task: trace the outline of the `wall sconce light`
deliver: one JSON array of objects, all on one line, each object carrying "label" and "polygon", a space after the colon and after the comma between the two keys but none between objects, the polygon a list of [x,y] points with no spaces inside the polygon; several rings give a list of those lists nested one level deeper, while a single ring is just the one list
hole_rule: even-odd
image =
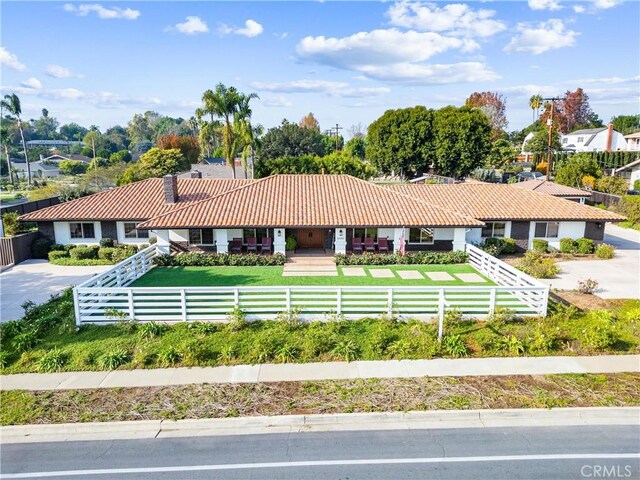
[{"label": "wall sconce light", "polygon": [[596,224],[598,229],[602,229],[602,223],[598,222]]},{"label": "wall sconce light", "polygon": [[280,237],[282,236],[282,231],[281,229],[277,229],[277,236]]},{"label": "wall sconce light", "polygon": [[338,231],[338,236],[339,238],[343,238],[344,232],[342,228],[339,228]]}]

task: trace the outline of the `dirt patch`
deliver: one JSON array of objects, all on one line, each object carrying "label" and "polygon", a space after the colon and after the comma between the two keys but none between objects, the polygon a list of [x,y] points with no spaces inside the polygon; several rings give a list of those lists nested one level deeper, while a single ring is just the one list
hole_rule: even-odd
[{"label": "dirt patch", "polygon": [[417,378],[411,379],[377,379],[342,381],[288,382],[249,384],[211,384],[167,387],[102,389],[59,391],[0,391],[1,406],[0,421],[2,425],[166,419],[187,419],[247,416],[431,410],[452,409],[539,408],[606,406],[640,406],[640,374],[622,374],[596,375],[573,375]]},{"label": "dirt patch", "polygon": [[555,290],[553,293],[565,301],[573,305],[582,310],[610,309],[614,306],[612,301],[603,299],[597,296],[597,295],[581,293],[576,291],[566,290]]}]

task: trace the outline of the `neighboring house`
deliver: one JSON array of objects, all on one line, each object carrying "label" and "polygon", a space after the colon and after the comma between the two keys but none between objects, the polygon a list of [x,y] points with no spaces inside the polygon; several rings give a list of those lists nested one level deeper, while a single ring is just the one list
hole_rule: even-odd
[{"label": "neighboring house", "polygon": [[510,185],[478,184],[432,185],[426,184],[378,185],[346,175],[276,175],[257,180],[241,180],[166,177],[152,178],[23,215],[20,220],[36,222],[41,233],[57,243],[94,244],[106,236],[122,243],[148,243],[148,237],[156,235],[159,248],[168,253],[170,249],[227,252],[230,240],[237,238],[272,237],[275,252],[285,253],[285,239],[292,235],[297,237],[299,248],[318,248],[343,253],[350,251],[353,237],[387,237],[395,251],[399,250],[402,237],[407,241],[406,250],[463,250],[466,243],[478,243],[487,237],[512,237],[523,248],[530,248],[534,238],[544,238],[557,248],[560,238],[589,238],[602,242],[605,222],[625,220],[621,215]]},{"label": "neighboring house", "polygon": [[627,142],[627,150],[632,151],[640,151],[640,132],[636,132],[628,135],[623,136]]},{"label": "neighboring house", "polygon": [[562,146],[562,150],[577,152],[595,152],[610,151],[627,150],[627,142],[622,134],[614,130],[611,123],[606,127],[578,130],[565,135],[561,135],[560,141]]},{"label": "neighboring house", "polygon": [[634,183],[636,180],[640,180],[640,157],[634,161],[628,164],[613,171],[613,175],[621,177],[626,179],[629,183],[629,189],[634,189]]},{"label": "neighboring house", "polygon": [[[41,160],[29,162],[29,166],[32,178],[54,178],[60,176],[60,169],[55,163],[51,163]],[[27,166],[25,161],[12,163],[12,167],[16,173],[17,177],[22,180],[27,178]]]},{"label": "neighboring house", "polygon": [[[202,178],[210,178],[233,179],[233,170],[227,166],[225,160],[222,158],[208,158],[197,164],[192,164],[190,172],[183,173],[179,177],[190,178],[192,173],[200,173]],[[241,179],[252,178],[253,167],[250,159],[247,159],[247,171],[243,170],[241,159],[237,158],[235,161],[235,170],[236,178]]]},{"label": "neighboring house", "polygon": [[67,160],[80,161],[87,164],[91,162],[91,158],[83,155],[75,154],[55,154],[50,156],[42,159],[45,161],[59,163],[60,161]]},{"label": "neighboring house", "polygon": [[528,172],[521,172],[515,175],[517,182],[524,182],[532,180],[537,180],[541,179],[545,177],[542,173],[535,171],[530,171]]},{"label": "neighboring house", "polygon": [[534,179],[513,184],[513,186],[530,190],[578,202],[584,204],[586,199],[591,198],[591,193],[583,190],[558,184],[550,181],[539,179]]}]

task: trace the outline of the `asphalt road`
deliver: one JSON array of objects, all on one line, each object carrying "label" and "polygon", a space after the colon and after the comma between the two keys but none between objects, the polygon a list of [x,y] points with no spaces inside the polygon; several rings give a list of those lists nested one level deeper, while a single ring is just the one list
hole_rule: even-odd
[{"label": "asphalt road", "polygon": [[561,427],[534,427],[333,432],[127,440],[14,444],[1,445],[0,479],[20,478],[165,479],[419,479],[527,479],[640,478],[640,430],[638,426],[565,426]]}]

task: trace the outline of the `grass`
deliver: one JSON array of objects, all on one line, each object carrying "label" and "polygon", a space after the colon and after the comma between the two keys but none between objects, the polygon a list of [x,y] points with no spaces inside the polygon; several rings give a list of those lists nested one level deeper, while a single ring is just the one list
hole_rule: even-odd
[{"label": "grass", "polygon": [[[555,306],[550,317],[519,320],[504,312],[487,321],[461,320],[453,311],[448,315],[445,324],[445,340],[440,344],[437,340],[437,324],[411,320],[402,323],[386,316],[346,322],[338,316],[330,317],[330,321],[299,324],[293,311],[279,320],[229,325],[209,323],[181,323],[165,328],[144,326],[131,321],[105,326],[87,325],[75,331],[72,294],[68,290],[63,296],[30,310],[21,322],[7,322],[0,327],[3,374],[37,372],[48,369],[66,371],[149,368],[232,365],[274,362],[315,362],[341,360],[419,359],[423,358],[469,356],[476,357],[501,356],[575,355],[608,353],[640,353],[640,300],[616,302],[610,309],[582,313],[573,308]],[[55,360],[46,356],[52,349],[57,351]]]},{"label": "grass", "polygon": [[[364,267],[367,277],[358,277],[344,276],[342,267],[338,267],[338,277],[288,276],[282,276],[283,266],[256,267],[155,267],[130,286],[137,287],[217,286],[403,286],[431,286],[496,285],[480,274],[471,266],[467,264],[458,265],[419,265],[379,266]],[[397,276],[393,278],[373,278],[369,271],[374,269],[389,269],[394,273],[401,270],[417,270],[424,274],[426,272],[446,272],[454,276],[455,280],[446,282],[440,282],[432,281],[427,277],[421,280],[404,280]],[[477,273],[487,281],[480,283],[465,283],[455,277],[455,273]]]},{"label": "grass", "polygon": [[3,407],[0,413],[0,424],[7,425],[120,421],[144,420],[215,418],[243,416],[412,411],[453,409],[541,408],[635,406],[640,405],[640,374],[624,374],[478,377],[453,377],[406,379],[378,379],[339,381],[288,382],[249,384],[211,384],[183,386],[53,391],[1,391],[0,398]]}]

